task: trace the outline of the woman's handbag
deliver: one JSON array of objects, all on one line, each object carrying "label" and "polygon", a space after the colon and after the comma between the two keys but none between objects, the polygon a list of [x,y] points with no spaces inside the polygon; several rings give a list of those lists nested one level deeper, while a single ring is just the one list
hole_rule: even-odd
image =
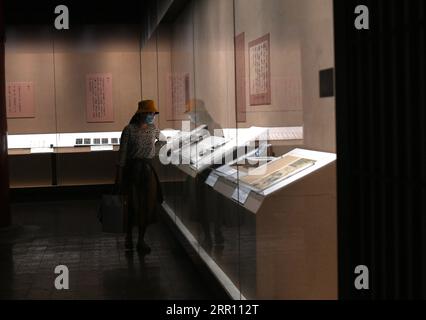
[{"label": "woman's handbag", "polygon": [[116,183],[111,194],[107,194],[103,195],[100,207],[99,206],[98,217],[99,220],[102,224],[102,231],[108,233],[113,233],[122,234],[126,233],[128,215],[127,204],[127,196],[118,192],[118,184],[116,180]]},{"label": "woman's handbag", "polygon": [[99,210],[98,217],[102,224],[102,231],[108,233],[113,233],[122,234],[126,233],[127,219],[127,201],[126,196],[122,195],[114,194],[102,195],[102,201]]}]

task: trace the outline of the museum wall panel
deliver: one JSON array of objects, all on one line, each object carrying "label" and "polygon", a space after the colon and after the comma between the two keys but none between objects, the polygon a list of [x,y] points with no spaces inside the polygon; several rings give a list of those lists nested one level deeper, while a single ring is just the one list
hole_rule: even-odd
[{"label": "museum wall panel", "polygon": [[233,128],[236,126],[235,113],[235,90],[234,57],[233,16],[233,5],[232,1],[226,0],[202,0],[200,1],[195,1],[194,10],[194,29],[195,97],[204,102],[204,106],[211,117],[221,128]]},{"label": "museum wall panel", "polygon": [[141,85],[142,95],[144,99],[150,99],[158,101],[158,64],[157,41],[157,36],[155,32],[152,37],[147,41],[141,52]]},{"label": "museum wall panel", "polygon": [[[314,105],[323,104],[326,99],[321,100],[315,94],[319,95],[319,69],[313,75],[311,64],[302,59],[303,45],[311,40],[304,36],[305,29],[309,29],[316,43],[323,43],[324,48],[329,45],[317,39],[318,35],[299,21],[305,13],[300,1],[272,1],[263,4],[255,0],[250,0],[250,6],[243,0],[235,2],[236,9],[235,35],[245,33],[246,105],[246,121],[239,123],[239,127],[261,126],[274,127],[303,126],[304,120],[303,109],[305,105],[304,100],[308,101],[315,97]],[[195,80],[190,75],[190,97],[202,100],[214,121],[224,127],[234,127],[236,122],[235,109],[235,80],[233,3],[229,0],[214,1],[204,0],[188,4],[171,26],[171,66],[173,75],[194,74]],[[271,105],[250,105],[249,72],[249,43],[266,34],[270,34],[271,74]],[[316,124],[317,128],[311,135],[318,140],[329,138],[324,136],[318,129],[330,130],[329,125],[324,126]],[[155,65],[146,61],[149,69],[144,68],[144,77],[155,77]],[[166,42],[167,35],[154,34],[144,50],[151,51],[156,36]],[[324,116],[320,107],[316,107],[318,116],[328,117],[330,107],[326,109]],[[314,65],[319,68],[333,67],[325,61]],[[145,86],[151,91],[152,85],[145,82]],[[334,106],[332,97],[327,105]],[[305,69],[312,70],[307,74],[302,74]],[[167,122],[173,117],[167,116]],[[257,19],[258,23],[252,23]],[[317,25],[313,25],[314,31]],[[324,140],[322,144],[327,144]]]},{"label": "museum wall panel", "polygon": [[[239,123],[239,127],[262,126],[273,127],[300,126],[304,125],[305,130],[306,146],[323,151],[334,151],[334,98],[319,98],[319,71],[334,67],[332,19],[328,14],[332,7],[332,1],[318,1],[272,0],[267,2],[256,0],[235,0],[235,35],[245,34],[246,104],[246,121]],[[194,2],[193,9],[189,4],[172,26],[172,73],[194,73],[196,80],[190,79],[191,96],[202,100],[214,120],[225,127],[235,125],[235,93],[233,19],[232,0],[214,1],[203,0]],[[270,34],[271,92],[271,105],[250,105],[249,70],[250,70],[249,43],[266,34]],[[188,16],[193,14],[194,20]],[[225,106],[218,109],[218,105]]]},{"label": "museum wall panel", "polygon": [[[301,1],[289,1],[273,0],[269,1],[249,0],[235,0],[235,36],[244,33],[246,41],[245,46],[246,82],[247,122],[238,124],[242,127],[254,125],[274,127],[281,126],[301,126],[303,122],[303,93],[306,89],[302,84],[302,61],[300,29],[298,3]],[[250,100],[250,58],[249,53],[250,43],[268,34],[270,38],[270,86],[271,96],[270,103],[257,105],[253,105]]]},{"label": "museum wall panel", "polygon": [[[170,114],[169,118],[175,120],[179,130],[181,128],[181,121],[188,118],[184,115],[186,98],[195,97],[194,50],[194,29],[193,20],[194,16],[193,9],[194,7],[192,2],[189,2],[185,8],[171,25],[171,72],[170,76],[172,77],[170,85],[171,89],[171,95]],[[185,84],[185,77],[187,77],[187,81]]]},{"label": "museum wall panel", "polygon": [[157,50],[158,56],[158,99],[157,99],[160,112],[158,119],[160,128],[165,129],[181,129],[180,123],[173,121],[173,118],[169,114],[172,107],[171,90],[171,83],[170,79],[172,66],[171,49],[171,43],[170,39],[171,35],[171,26],[167,24],[160,24],[156,32],[158,40],[158,46]]},{"label": "museum wall panel", "polygon": [[[87,27],[83,29],[75,29],[68,33],[54,34],[47,29],[42,28],[29,30],[19,27],[12,28],[7,31],[6,56],[6,82],[17,82],[28,81],[34,83],[34,90],[35,118],[8,119],[9,134],[40,133],[48,133],[121,131],[137,107],[137,103],[141,97],[140,74],[140,45],[138,28],[131,26],[117,26],[115,27]],[[113,119],[107,122],[88,123],[86,116],[86,75],[99,73],[112,75],[112,91]]]},{"label": "museum wall panel", "polygon": [[[270,34],[271,94],[271,105],[250,106],[250,97],[249,78],[246,82],[247,123],[240,123],[240,126],[258,125],[262,126],[304,126],[304,139],[305,147],[324,151],[335,152],[335,97],[320,98],[319,85],[319,71],[334,67],[333,18],[330,14],[332,10],[332,0],[272,0],[268,1],[254,0],[235,0],[236,35],[245,33],[246,43],[266,34]],[[246,70],[249,70],[249,56],[246,52]]]},{"label": "museum wall panel", "polygon": [[[235,127],[234,65],[232,1],[226,0],[218,1],[201,1],[189,2],[176,19],[172,23],[168,22],[161,25],[157,31],[158,40],[162,45],[158,52],[164,57],[159,59],[159,84],[167,83],[166,100],[162,105],[166,112],[160,115],[161,123],[166,125],[170,128],[176,128],[181,129],[181,121],[189,119],[185,113],[185,105],[189,100],[196,99],[202,101],[207,111],[215,122],[225,127]],[[169,72],[166,72],[167,58],[165,50],[169,47],[171,60]],[[155,69],[151,66],[148,71],[144,69],[145,76],[152,74]],[[152,49],[155,33],[148,44]]]},{"label": "museum wall panel", "polygon": [[53,34],[50,28],[36,27],[9,27],[6,31],[5,56],[5,62],[6,84],[12,82],[32,82],[34,87],[34,99],[35,117],[31,118],[8,118],[8,134],[17,134],[56,133],[55,105],[53,51]]},{"label": "museum wall panel", "polygon": [[[140,86],[140,48],[137,28],[125,27],[112,28],[108,27],[85,27],[84,30],[75,30],[65,36],[56,34],[55,41],[55,80],[58,132],[94,132],[121,131],[136,110],[141,97]],[[86,116],[86,98],[87,94],[86,77],[92,74],[110,74],[112,78],[112,95],[113,117],[112,121],[108,119],[90,123]]]},{"label": "museum wall panel", "polygon": [[[34,117],[8,118],[9,135],[36,134],[56,134],[56,143],[59,143],[59,134],[65,133],[108,132],[120,132],[134,113],[141,98],[141,66],[140,27],[133,25],[104,25],[75,27],[68,32],[53,32],[51,28],[37,27],[10,27],[7,31],[6,79],[10,84],[6,91],[26,89],[16,85],[17,82],[30,83],[33,88],[34,106]],[[50,144],[54,143],[50,138],[28,137],[32,149],[14,150],[10,159],[11,187],[27,187],[61,185],[100,184],[108,184],[114,181],[116,158],[116,152],[91,154],[91,145],[84,148],[61,148],[50,151],[46,141]],[[105,115],[97,118],[88,111],[94,104],[88,99],[90,86],[97,81],[105,81],[105,87],[97,86],[105,91]],[[43,152],[54,153],[44,156],[34,155],[36,147],[48,148]],[[42,167],[38,175],[33,173],[33,168]],[[90,144],[97,144],[94,138]],[[77,136],[82,140],[86,136]],[[43,180],[38,176],[43,173]],[[107,142],[112,143],[110,136]]]},{"label": "museum wall panel", "polygon": [[326,97],[320,98],[319,83],[319,71],[331,68],[334,68],[334,39],[333,16],[329,14],[333,9],[333,4],[332,0],[306,0],[298,2],[300,6],[302,33],[302,58],[303,62],[302,67],[303,85],[304,93],[303,98],[304,104],[303,116],[305,132],[304,142],[306,147],[312,149],[330,152],[336,152],[336,133],[335,110],[335,97]]},{"label": "museum wall panel", "polygon": [[141,51],[141,87],[143,99],[151,99],[155,101],[160,112],[156,119],[158,126],[163,129],[181,129],[180,123],[176,123],[170,115],[171,106],[172,104],[171,83],[172,67],[170,33],[171,35],[170,25],[163,24],[158,26],[157,30],[153,34]]}]

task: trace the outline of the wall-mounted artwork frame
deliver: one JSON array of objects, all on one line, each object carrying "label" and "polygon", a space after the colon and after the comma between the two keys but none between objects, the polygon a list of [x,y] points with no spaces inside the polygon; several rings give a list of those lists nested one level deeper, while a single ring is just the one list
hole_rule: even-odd
[{"label": "wall-mounted artwork frame", "polygon": [[35,111],[34,88],[34,83],[30,81],[25,82],[7,82],[6,87],[6,102],[7,118],[11,119],[16,118],[35,118]]},{"label": "wall-mounted artwork frame", "polygon": [[186,109],[186,105],[190,99],[190,73],[174,73],[168,75],[168,80],[170,93],[169,94],[170,101],[168,104],[168,109],[166,115],[168,121],[181,120],[185,120],[186,118],[185,113]]},{"label": "wall-mounted artwork frame", "polygon": [[112,73],[99,73],[97,74],[88,74],[86,77],[86,115],[88,123],[101,123],[114,122],[114,117],[112,87]]},{"label": "wall-mounted artwork frame", "polygon": [[272,101],[271,96],[271,80],[270,37],[269,33],[249,43],[248,49],[249,63],[249,80],[250,102],[250,106],[271,105]]}]

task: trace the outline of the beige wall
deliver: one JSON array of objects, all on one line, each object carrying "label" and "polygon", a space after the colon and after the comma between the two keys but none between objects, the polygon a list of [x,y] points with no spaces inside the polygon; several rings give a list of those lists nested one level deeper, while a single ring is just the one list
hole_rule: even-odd
[{"label": "beige wall", "polygon": [[[76,31],[68,36],[55,37],[55,62],[58,132],[109,131],[119,131],[124,127],[137,108],[137,104],[141,97],[140,86],[140,51],[137,28],[115,28],[109,29],[101,27],[87,27],[81,31]],[[113,89],[114,123],[86,123],[86,75],[92,73],[111,73],[113,80]]]},{"label": "beige wall", "polygon": [[[300,1],[274,0],[265,1],[259,0],[236,0],[235,13],[236,20],[235,25],[236,34],[245,33],[246,43],[246,78],[247,123],[242,125],[249,126],[253,125],[264,126],[299,126],[303,124],[303,98],[302,93],[305,88],[300,88],[302,67],[301,52],[301,44],[298,15],[298,5]],[[270,44],[272,105],[250,106],[249,93],[249,64],[248,43],[270,33]],[[289,92],[285,84],[295,84],[300,89]],[[300,100],[297,104],[287,98],[291,95],[297,95]]]},{"label": "beige wall", "polygon": [[54,84],[53,51],[53,33],[47,28],[22,28],[18,29],[14,28],[9,28],[6,33],[5,54],[5,64],[6,82],[30,81],[34,82],[35,97],[35,107],[36,117],[25,119],[8,119],[8,130],[9,134],[28,133],[56,133]]},{"label": "beige wall", "polygon": [[[245,31],[247,43],[270,32],[271,40],[271,58],[272,106],[248,106],[247,125],[277,126],[298,125],[304,125],[305,131],[305,148],[335,152],[335,98],[319,98],[319,70],[334,67],[334,54],[332,4],[332,0],[236,0],[236,35]],[[288,102],[285,81],[293,79],[301,82],[300,104],[292,104]],[[246,53],[246,70],[248,70],[248,53]],[[247,103],[249,103],[249,91],[247,83]]]},{"label": "beige wall", "polygon": [[[194,57],[194,37],[193,14],[193,7],[190,3],[170,27],[171,33],[170,42],[171,40],[171,66],[172,74],[189,74],[189,90],[191,98],[195,96],[195,88]],[[182,126],[180,122],[176,121],[174,125],[178,128]],[[171,99],[169,103],[172,103]]]},{"label": "beige wall", "polygon": [[[157,62],[154,50],[155,44],[158,40],[158,60],[159,94],[158,98],[161,110],[160,119],[161,127],[181,129],[181,120],[174,121],[166,118],[166,108],[171,108],[172,100],[171,95],[169,79],[171,74],[190,74],[190,98],[201,99],[213,120],[223,127],[235,127],[235,92],[233,42],[233,28],[232,1],[226,0],[199,0],[187,6],[173,24],[161,25],[157,31],[148,42],[148,46],[143,51],[142,67],[144,78],[156,78],[153,64]],[[157,88],[151,84],[147,84],[148,91],[153,93]],[[143,83],[144,98],[146,90]]]},{"label": "beige wall", "polygon": [[141,58],[142,78],[141,76],[142,84],[142,93],[143,99],[151,99],[157,101],[158,99],[158,95],[157,62],[157,38],[155,34],[146,44],[142,50],[141,54]]},{"label": "beige wall", "polygon": [[[36,117],[32,119],[8,119],[9,134],[30,133],[44,133],[67,132],[120,131],[137,108],[137,103],[141,97],[140,64],[140,43],[138,26],[88,26],[81,30],[75,29],[71,32],[59,33],[40,28],[24,29],[11,29],[7,30],[6,57],[6,81],[34,81],[35,89]],[[113,91],[114,123],[86,123],[86,75],[91,73],[112,73],[113,81]]]},{"label": "beige wall", "polygon": [[[162,129],[171,128],[171,129],[175,128],[175,121],[169,121],[166,115],[168,109],[171,105],[171,97],[168,78],[172,70],[171,59],[171,55],[170,26],[166,25],[161,25],[146,43],[141,52],[142,84],[142,95],[143,99],[151,99],[155,101],[160,112],[159,116],[157,118],[157,124]],[[179,127],[176,122],[177,129]]]},{"label": "beige wall", "polygon": [[167,114],[167,109],[171,110],[171,91],[169,77],[172,67],[171,53],[171,49],[170,32],[171,34],[170,26],[166,25],[160,25],[156,32],[158,37],[158,80],[159,78],[158,87],[158,103],[160,110],[160,114],[158,118],[159,124],[161,128],[175,128],[177,125],[177,129],[181,128],[175,122],[168,120]]},{"label": "beige wall", "polygon": [[332,14],[333,10],[333,4],[331,0],[305,0],[299,1],[301,6],[302,30],[303,34],[302,39],[302,68],[304,92],[304,107],[305,143],[306,147],[310,149],[331,152],[336,152],[336,134],[335,111],[335,98],[319,98],[319,71],[323,69],[334,67],[334,35],[333,18]]},{"label": "beige wall", "polygon": [[[246,85],[247,121],[238,125],[242,127],[257,126],[305,126],[305,148],[334,152],[335,145],[334,98],[319,98],[319,70],[334,67],[332,0],[235,0],[235,31],[233,16],[233,2],[229,0],[198,0],[187,6],[171,27],[171,67],[173,73],[191,73],[191,95],[204,101],[207,109],[213,119],[223,127],[235,127],[234,34],[245,33],[246,43]],[[263,106],[249,106],[249,67],[248,42],[269,33],[271,38],[271,70],[272,104]],[[299,99],[288,99],[294,95]]]},{"label": "beige wall", "polygon": [[234,40],[233,25],[233,5],[232,1],[226,0],[199,0],[195,2],[194,23],[195,93],[195,97],[203,101],[208,112],[214,121],[224,128],[236,127],[235,112]]}]

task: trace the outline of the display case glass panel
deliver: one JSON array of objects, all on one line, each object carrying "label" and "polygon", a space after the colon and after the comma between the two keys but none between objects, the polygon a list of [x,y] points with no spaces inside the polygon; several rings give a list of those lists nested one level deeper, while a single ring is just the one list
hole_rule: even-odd
[{"label": "display case glass panel", "polygon": [[241,288],[246,297],[265,299],[286,299],[337,298],[336,206],[335,139],[335,100],[333,95],[323,97],[320,93],[320,70],[334,69],[334,55],[333,14],[332,1],[304,0],[297,1],[289,0],[235,0],[235,18],[237,103],[240,107],[239,112],[244,114],[238,122],[238,128],[254,126],[268,127],[269,152],[263,152],[260,165],[256,161],[249,163],[249,157],[220,169],[219,173],[230,173],[220,177],[216,187],[218,191],[234,199],[244,208],[245,215],[256,220],[250,227],[240,227],[240,238],[249,237],[254,244],[254,257],[240,250]]}]

